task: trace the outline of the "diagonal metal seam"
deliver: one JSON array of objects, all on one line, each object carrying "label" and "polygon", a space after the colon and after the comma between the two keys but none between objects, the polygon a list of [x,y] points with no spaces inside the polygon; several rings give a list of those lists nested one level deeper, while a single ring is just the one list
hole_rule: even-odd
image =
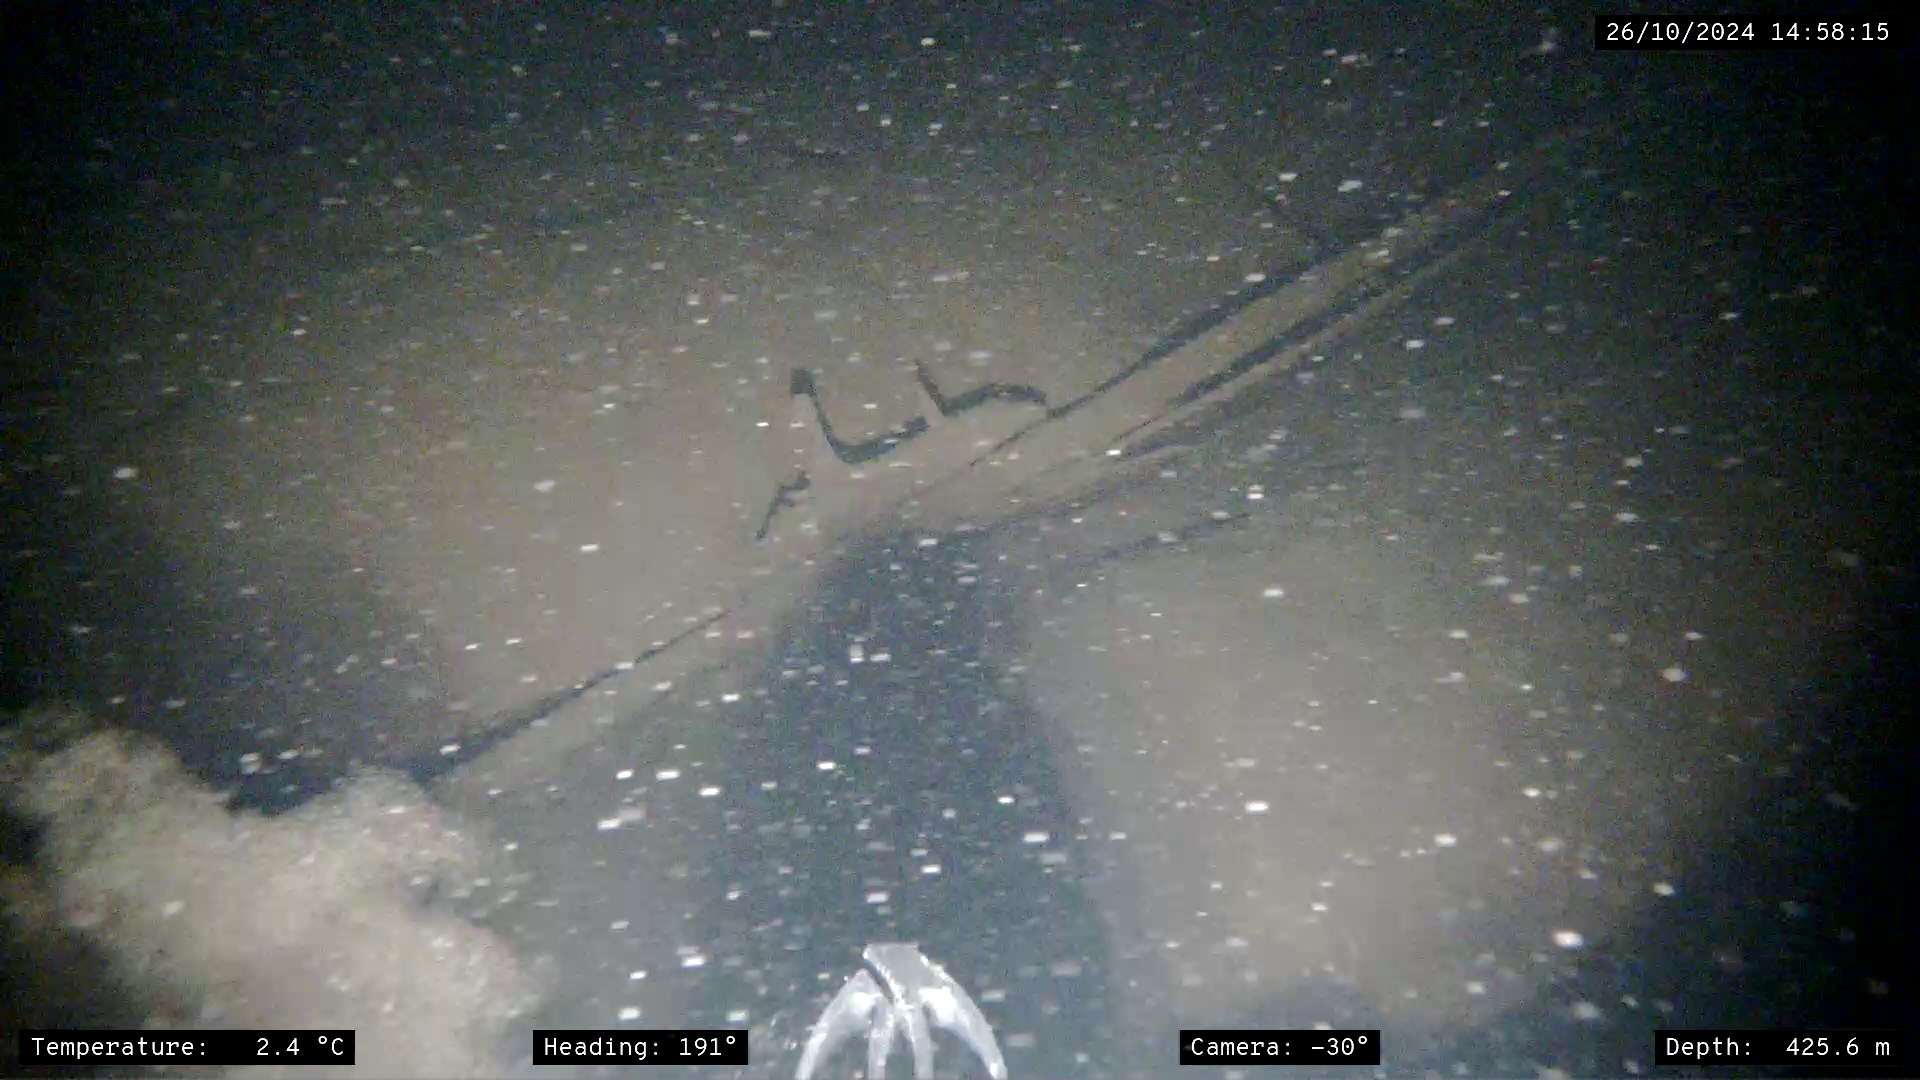
[{"label": "diagonal metal seam", "polygon": [[953,506],[973,526],[1021,514],[1038,501],[1065,497],[1142,452],[1153,436],[1242,392],[1252,380],[1271,377],[1364,323],[1397,308],[1420,286],[1457,261],[1515,208],[1514,190],[1545,171],[1558,153],[1592,129],[1578,128],[1552,134],[1488,174],[1442,197],[1436,209],[1412,215],[1371,240],[1235,307],[1233,315],[1171,350],[1159,346],[1133,365],[939,477],[932,478],[887,508]]},{"label": "diagonal metal seam", "polygon": [[[1274,376],[1318,348],[1404,303],[1418,286],[1451,265],[1515,206],[1511,191],[1545,172],[1557,153],[1595,129],[1573,128],[1547,136],[1494,171],[1441,197],[1436,208],[1411,215],[1379,236],[1276,286],[1261,285],[1189,326],[1073,401],[1036,410],[1035,422],[869,511],[869,521],[910,510],[920,524],[983,526],[1024,516],[1048,502],[1088,489],[1100,474],[1126,465],[1152,437],[1240,393],[1254,380]],[[700,647],[703,640],[746,637],[773,623],[832,545],[824,543],[762,570],[727,603],[711,606],[703,620],[661,646],[481,727],[486,752],[460,755],[462,767],[436,770],[443,798],[484,798],[553,769],[563,757],[587,745],[610,723],[609,709],[631,717],[668,693],[669,676],[712,665],[725,657]],[[1033,388],[1000,386],[947,398],[920,372],[925,390],[942,415],[954,416],[998,396],[1043,403]],[[929,430],[929,417],[918,417],[865,449],[874,460]],[[782,483],[760,526],[763,539],[788,498],[812,481]],[[796,371],[794,391],[812,396],[817,420],[827,423],[810,375]],[[837,457],[848,449],[824,430]]]},{"label": "diagonal metal seam", "polygon": [[[922,369],[915,373],[942,414],[950,417],[999,397],[1040,404],[1034,421],[891,501],[888,507],[934,497],[943,483],[958,482],[982,462],[1004,466],[1023,443],[1041,452],[1024,451],[1020,456],[1045,462],[1074,462],[1097,449],[1101,452],[1177,422],[1195,407],[1237,387],[1248,375],[1282,369],[1361,320],[1386,312],[1404,301],[1408,289],[1451,263],[1510,210],[1509,190],[1542,172],[1558,151],[1588,129],[1556,132],[1482,177],[1441,197],[1436,208],[1411,215],[1376,237],[1289,280],[1263,283],[1232,297],[1217,310],[1196,318],[1132,363],[1071,401],[1051,406],[1036,388],[996,384],[971,391],[962,399],[944,400]],[[902,449],[932,429],[931,417],[917,417],[883,437],[849,448],[834,439],[810,375],[795,384],[812,397],[822,432],[842,463],[861,465]],[[1056,425],[1088,412],[1107,414],[1082,424],[1083,444],[1066,446],[1064,455],[1032,443],[1059,432],[1058,443],[1072,438]],[[764,538],[796,487],[783,486],[767,512],[759,538]]]}]

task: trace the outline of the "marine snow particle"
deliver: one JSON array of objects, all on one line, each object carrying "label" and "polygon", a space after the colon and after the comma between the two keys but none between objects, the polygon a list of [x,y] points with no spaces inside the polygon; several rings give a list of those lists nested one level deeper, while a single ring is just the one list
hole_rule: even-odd
[{"label": "marine snow particle", "polygon": [[1250,800],[1244,804],[1245,812],[1251,815],[1265,814],[1270,810],[1270,804],[1265,800]]},{"label": "marine snow particle", "polygon": [[1268,586],[1262,590],[1262,597],[1265,599],[1278,599],[1285,597],[1285,591],[1283,587],[1277,586]]},{"label": "marine snow particle", "polygon": [[1403,421],[1417,421],[1426,419],[1428,415],[1427,409],[1418,405],[1403,405],[1398,410],[1396,416]]},{"label": "marine snow particle", "polygon": [[1664,680],[1670,683],[1678,683],[1686,681],[1688,677],[1686,670],[1676,665],[1668,667],[1662,670],[1661,675]]},{"label": "marine snow particle", "polygon": [[548,478],[540,480],[534,484],[534,490],[540,493],[547,493],[553,491],[557,485],[556,480]]},{"label": "marine snow particle", "polygon": [[1359,190],[1364,187],[1363,181],[1355,179],[1342,180],[1337,189],[1339,193],[1348,193]]},{"label": "marine snow particle", "polygon": [[1580,932],[1570,929],[1560,929],[1553,932],[1552,939],[1557,947],[1568,950],[1577,950],[1583,948],[1585,944],[1584,936]]},{"label": "marine snow particle", "polygon": [[1652,887],[1652,891],[1657,895],[1663,897],[1670,897],[1676,894],[1676,888],[1670,883],[1662,881],[1655,883]]},{"label": "marine snow particle", "polygon": [[600,550],[600,545],[596,543],[587,543],[580,546],[579,550],[583,553],[589,554],[596,553]]},{"label": "marine snow particle", "polygon": [[1433,840],[1434,844],[1438,847],[1445,848],[1451,848],[1457,846],[1458,842],[1458,838],[1455,834],[1447,833],[1439,833],[1434,835]]},{"label": "marine snow particle", "polygon": [[114,479],[124,481],[136,479],[139,474],[138,468],[128,465],[124,465],[115,469],[113,473]]},{"label": "marine snow particle", "polygon": [[620,1022],[631,1022],[639,1020],[642,1014],[642,1010],[638,1007],[632,1006],[626,1006],[618,1010],[617,1017]]},{"label": "marine snow particle", "polygon": [[1634,523],[1640,520],[1639,516],[1636,512],[1628,510],[1624,510],[1615,513],[1612,519],[1616,522],[1626,524]]}]

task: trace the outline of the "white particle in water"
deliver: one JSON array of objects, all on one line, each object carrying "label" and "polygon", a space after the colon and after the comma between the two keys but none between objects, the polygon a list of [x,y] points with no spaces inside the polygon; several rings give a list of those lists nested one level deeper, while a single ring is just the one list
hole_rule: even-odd
[{"label": "white particle in water", "polygon": [[113,477],[118,480],[131,480],[137,478],[139,473],[137,468],[129,465],[123,465],[114,470]]},{"label": "white particle in water", "polygon": [[1561,929],[1553,931],[1552,940],[1557,947],[1568,950],[1575,950],[1583,948],[1585,944],[1584,936],[1580,932],[1570,929]]}]

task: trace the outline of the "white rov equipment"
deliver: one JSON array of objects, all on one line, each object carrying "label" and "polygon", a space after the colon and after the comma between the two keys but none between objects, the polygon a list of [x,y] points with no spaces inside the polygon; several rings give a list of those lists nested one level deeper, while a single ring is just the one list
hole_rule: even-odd
[{"label": "white rov equipment", "polygon": [[867,945],[862,957],[872,969],[857,971],[836,994],[810,1032],[796,1072],[796,1080],[809,1080],[843,1043],[864,1031],[868,1035],[866,1075],[873,1080],[885,1080],[887,1061],[897,1037],[903,1034],[913,1056],[915,1080],[934,1077],[934,1045],[930,1023],[957,1036],[984,1065],[990,1077],[1001,1080],[1007,1076],[1006,1066],[988,1022],[965,991],[943,968],[923,956],[913,944],[879,943]]}]

